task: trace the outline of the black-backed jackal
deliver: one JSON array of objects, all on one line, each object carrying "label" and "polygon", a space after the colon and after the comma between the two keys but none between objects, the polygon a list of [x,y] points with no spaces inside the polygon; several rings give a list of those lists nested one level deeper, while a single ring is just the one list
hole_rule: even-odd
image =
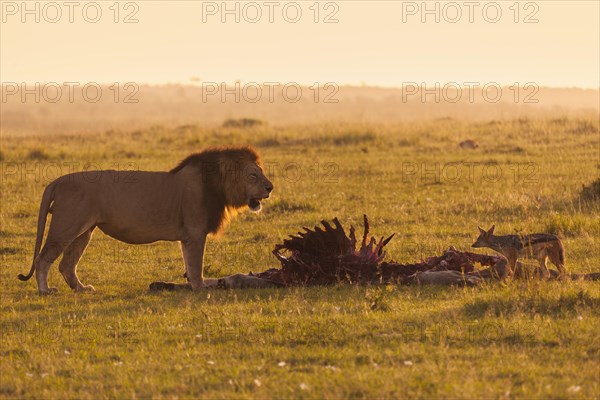
[{"label": "black-backed jackal", "polygon": [[558,268],[559,272],[562,276],[566,275],[565,262],[565,253],[563,245],[561,241],[556,235],[540,233],[525,235],[511,235],[497,236],[493,234],[495,228],[495,224],[487,231],[478,226],[480,235],[472,246],[476,248],[486,247],[494,250],[502,254],[508,261],[508,267],[501,279],[511,278],[514,273],[516,268],[517,259],[522,258],[537,259],[542,273],[546,279],[550,274],[546,264],[547,258]]}]

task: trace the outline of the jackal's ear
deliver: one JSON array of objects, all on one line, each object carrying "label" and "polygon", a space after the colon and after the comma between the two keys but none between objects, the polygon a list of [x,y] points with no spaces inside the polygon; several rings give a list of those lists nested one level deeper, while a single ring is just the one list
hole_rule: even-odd
[{"label": "jackal's ear", "polygon": [[487,233],[490,235],[493,234],[495,227],[495,225],[492,225],[492,226],[488,231]]},{"label": "jackal's ear", "polygon": [[484,229],[479,226],[478,225],[478,229],[480,233],[481,234],[485,234],[486,232]]}]

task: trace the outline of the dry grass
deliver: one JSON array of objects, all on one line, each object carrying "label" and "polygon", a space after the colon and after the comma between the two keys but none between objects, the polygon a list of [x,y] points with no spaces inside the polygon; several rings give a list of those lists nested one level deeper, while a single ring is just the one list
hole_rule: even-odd
[{"label": "dry grass", "polygon": [[[86,168],[168,170],[187,154],[209,145],[251,143],[259,148],[275,186],[274,197],[259,215],[243,213],[219,241],[209,240],[206,258],[208,276],[260,270],[278,266],[270,250],[287,235],[324,218],[339,217],[344,224],[359,224],[363,213],[369,214],[374,235],[398,233],[389,246],[389,257],[401,262],[412,262],[454,246],[467,250],[477,234],[476,225],[495,225],[498,233],[553,231],[563,236],[569,269],[574,272],[600,271],[599,203],[591,200],[584,207],[578,199],[582,187],[598,179],[598,122],[595,114],[547,118],[527,117],[470,121],[460,119],[302,124],[267,124],[247,130],[193,124],[136,129],[123,128],[94,134],[47,135],[11,135],[2,139],[2,194],[0,218],[1,367],[0,394],[2,398],[183,398],[196,397],[225,398],[349,398],[449,397],[474,398],[591,398],[598,397],[600,289],[595,282],[516,282],[506,286],[491,284],[478,288],[390,287],[336,287],[150,294],[147,285],[154,280],[182,280],[181,252],[174,242],[131,247],[96,232],[79,266],[82,282],[95,285],[97,294],[71,294],[54,265],[50,279],[62,291],[54,296],[38,297],[34,282],[20,283],[15,276],[30,267],[39,203],[44,186],[59,174]],[[472,138],[480,145],[476,150],[459,149],[458,142]]]}]

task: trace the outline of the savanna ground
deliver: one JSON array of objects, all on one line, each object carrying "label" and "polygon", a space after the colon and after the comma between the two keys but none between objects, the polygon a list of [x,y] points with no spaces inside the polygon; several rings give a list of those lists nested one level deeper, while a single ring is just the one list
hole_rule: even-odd
[{"label": "savanna ground", "polygon": [[[499,234],[549,232],[560,235],[566,247],[567,265],[571,272],[600,271],[599,203],[580,198],[581,188],[599,178],[599,130],[597,113],[577,117],[517,118],[471,121],[444,118],[418,122],[286,124],[241,128],[208,127],[192,125],[50,136],[39,133],[2,137],[2,197],[0,241],[1,344],[0,396],[4,398],[180,398],[197,396],[215,398],[384,398],[412,397],[511,398],[599,398],[600,388],[600,285],[596,282],[535,282],[489,283],[477,288],[338,285],[333,287],[169,293],[149,293],[148,283],[158,280],[182,281],[183,266],[179,246],[172,242],[133,247],[113,240],[97,230],[78,268],[82,282],[96,286],[95,294],[73,294],[53,265],[49,282],[61,290],[57,295],[38,297],[34,279],[24,284],[15,276],[30,269],[39,203],[44,186],[56,176],[75,170],[104,168],[166,170],[191,152],[216,144],[252,144],[260,151],[276,190],[260,214],[242,213],[219,239],[210,239],[205,259],[207,276],[216,277],[238,272],[258,271],[279,266],[271,251],[276,243],[303,227],[338,216],[343,224],[359,226],[364,212],[370,217],[373,235],[397,234],[388,247],[388,259],[410,263],[439,253],[451,245],[469,252],[479,224],[486,229],[494,223]],[[471,138],[480,144],[477,150],[459,149],[458,142]]]}]

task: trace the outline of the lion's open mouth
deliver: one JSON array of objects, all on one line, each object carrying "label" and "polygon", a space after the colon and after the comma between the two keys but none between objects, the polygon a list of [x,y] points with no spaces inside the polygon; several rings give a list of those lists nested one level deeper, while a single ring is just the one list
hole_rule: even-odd
[{"label": "lion's open mouth", "polygon": [[249,200],[248,205],[251,211],[256,212],[260,211],[262,206],[261,205],[260,199],[256,198],[253,198]]}]

